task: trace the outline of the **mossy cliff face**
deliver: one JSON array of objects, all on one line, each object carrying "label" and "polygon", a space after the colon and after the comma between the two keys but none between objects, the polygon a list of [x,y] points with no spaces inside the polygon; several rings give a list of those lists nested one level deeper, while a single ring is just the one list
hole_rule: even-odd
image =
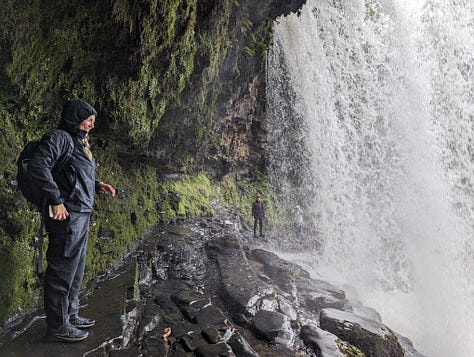
[{"label": "mossy cliff face", "polygon": [[[39,216],[20,195],[15,185],[16,158],[27,140],[35,139],[57,125],[62,104],[69,98],[82,98],[95,106],[99,112],[92,143],[98,167],[98,177],[117,186],[120,190],[117,199],[98,195],[91,228],[86,281],[118,262],[129,247],[145,234],[145,230],[160,220],[212,212],[208,201],[215,196],[228,204],[239,204],[246,210],[254,192],[266,189],[264,171],[265,114],[264,105],[264,75],[265,51],[271,39],[271,25],[275,17],[298,9],[304,1],[248,1],[156,0],[137,2],[125,0],[107,1],[21,1],[5,0],[0,3],[0,149],[4,157],[0,186],[0,324],[13,314],[38,305],[40,284],[35,276],[33,238],[38,227]],[[163,181],[163,173],[178,171],[180,180]]]}]

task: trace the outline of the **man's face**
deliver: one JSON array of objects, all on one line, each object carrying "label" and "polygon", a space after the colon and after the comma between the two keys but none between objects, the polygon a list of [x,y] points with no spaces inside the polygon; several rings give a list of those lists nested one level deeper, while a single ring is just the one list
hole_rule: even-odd
[{"label": "man's face", "polygon": [[80,123],[79,128],[81,130],[83,130],[87,132],[92,129],[94,128],[95,120],[95,115],[91,115]]}]

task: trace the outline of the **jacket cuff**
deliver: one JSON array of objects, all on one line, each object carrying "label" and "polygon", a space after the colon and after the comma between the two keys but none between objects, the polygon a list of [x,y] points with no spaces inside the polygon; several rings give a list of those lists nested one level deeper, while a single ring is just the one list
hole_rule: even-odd
[{"label": "jacket cuff", "polygon": [[96,179],[95,182],[95,190],[96,192],[100,191],[100,187],[99,184],[103,181],[99,180]]},{"label": "jacket cuff", "polygon": [[59,205],[64,203],[64,200],[60,197],[50,197],[48,200],[49,205]]}]

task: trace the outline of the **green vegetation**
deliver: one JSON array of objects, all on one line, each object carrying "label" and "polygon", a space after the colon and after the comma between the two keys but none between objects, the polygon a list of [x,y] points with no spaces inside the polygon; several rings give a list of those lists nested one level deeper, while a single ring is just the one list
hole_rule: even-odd
[{"label": "green vegetation", "polygon": [[342,352],[345,357],[365,357],[365,354],[356,347],[346,342],[339,339],[337,339],[336,342],[338,349]]},{"label": "green vegetation", "polygon": [[14,130],[14,117],[0,107],[0,114],[3,119],[0,123],[0,145],[4,158],[2,166],[0,189],[0,273],[1,277],[0,282],[0,321],[2,321],[10,314],[28,307],[35,303],[34,298],[36,289],[38,285],[34,277],[35,271],[33,242],[39,226],[39,216],[32,207],[27,206],[20,198],[13,181],[15,177],[16,169],[15,159],[18,155],[21,142],[20,134]]},{"label": "green vegetation", "polygon": [[[64,98],[80,97],[100,108],[108,123],[107,128],[114,131],[119,139],[139,150],[149,150],[159,153],[155,145],[149,146],[157,131],[163,136],[162,141],[179,149],[184,142],[191,142],[182,149],[198,148],[209,141],[214,117],[232,98],[231,93],[248,79],[239,77],[243,67],[258,63],[252,70],[262,71],[261,61],[270,27],[251,23],[247,9],[234,0],[207,2],[195,0],[170,0],[135,3],[124,0],[109,2],[91,2],[86,6],[73,1],[59,5],[53,1],[36,1],[29,3],[8,0],[2,5],[5,14],[3,18],[5,39],[11,55],[4,60],[8,80],[22,98],[22,122],[29,130],[41,128],[44,123],[55,124],[55,115],[60,109]],[[247,48],[252,48],[252,56],[259,54],[257,59],[249,61]]]},{"label": "green vegetation", "polygon": [[209,204],[210,200],[214,195],[212,191],[212,185],[210,180],[203,174],[199,174],[193,177],[186,175],[177,181],[170,181],[165,183],[160,186],[160,202],[163,202],[161,214],[162,218],[166,220],[173,219],[179,216],[184,217],[190,217],[205,214],[213,214]]}]

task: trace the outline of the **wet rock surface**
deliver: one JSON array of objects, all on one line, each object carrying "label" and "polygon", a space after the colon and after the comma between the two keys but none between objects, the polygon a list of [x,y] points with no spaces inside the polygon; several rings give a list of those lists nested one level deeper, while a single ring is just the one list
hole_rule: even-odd
[{"label": "wet rock surface", "polygon": [[314,351],[315,351],[316,355],[320,355],[328,357],[343,357],[345,356],[338,344],[338,337],[334,335],[327,331],[323,330],[316,326],[304,325],[301,330],[301,337],[306,345]]},{"label": "wet rock surface", "polygon": [[[344,291],[324,281],[311,278],[309,273],[297,265],[284,260],[275,254],[262,248],[262,242],[252,238],[250,233],[241,228],[239,216],[216,205],[216,214],[212,217],[161,225],[135,251],[129,258],[126,278],[122,284],[123,293],[115,318],[100,322],[91,332],[91,337],[83,343],[70,345],[45,343],[38,337],[31,338],[42,333],[44,321],[27,330],[22,335],[0,347],[0,355],[28,355],[34,350],[36,356],[198,356],[282,357],[287,356],[401,356],[405,355],[420,357],[409,340],[394,333],[380,322],[377,313],[373,312],[374,319],[355,314],[365,308],[357,302],[349,302]],[[99,320],[98,311],[107,309],[102,304],[108,301],[94,296],[107,287],[95,291],[86,299],[88,304],[84,311],[95,312],[90,316]],[[20,346],[15,341],[24,341]]]},{"label": "wet rock surface", "polygon": [[333,309],[324,309],[321,311],[320,324],[321,328],[332,333],[340,338],[341,340],[346,341],[360,349],[367,357],[388,356],[396,356],[403,357],[405,354],[398,340],[392,331],[381,323],[358,316],[350,312]]}]

